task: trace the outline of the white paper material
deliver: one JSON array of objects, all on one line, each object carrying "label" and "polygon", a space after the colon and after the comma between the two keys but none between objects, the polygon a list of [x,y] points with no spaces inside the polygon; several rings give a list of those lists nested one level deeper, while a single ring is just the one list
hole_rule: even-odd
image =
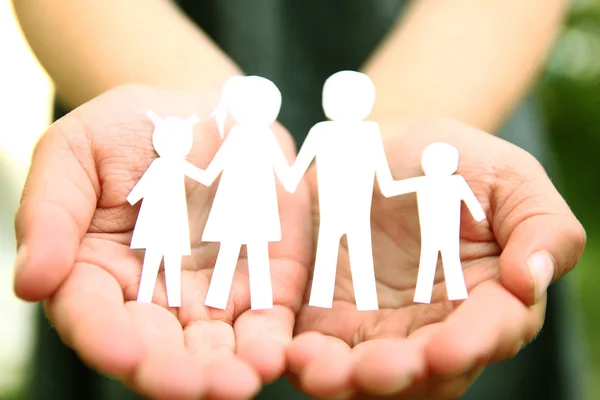
[{"label": "white paper material", "polygon": [[422,244],[414,302],[430,303],[437,261],[440,252],[449,300],[458,300],[468,298],[460,258],[460,209],[463,200],[477,222],[485,219],[484,211],[463,177],[454,174],[458,166],[458,151],[447,143],[434,143],[426,148],[422,157],[423,177],[394,181],[387,161],[379,128],[376,122],[366,121],[375,101],[375,87],[367,75],[353,71],[341,71],[328,78],[323,87],[323,110],[330,120],[316,124],[309,132],[294,164],[290,167],[270,126],[277,118],[281,105],[281,94],[273,82],[259,76],[233,77],[223,86],[222,99],[213,114],[223,138],[225,118],[230,115],[235,123],[206,170],[199,169],[185,160],[193,144],[193,125],[200,120],[194,115],[186,119],[171,117],[162,119],[151,110],[146,114],[156,125],[151,139],[158,156],[126,198],[132,205],[143,199],[132,237],[131,248],[146,249],[137,301],[151,303],[160,263],[163,259],[169,307],[181,306],[181,257],[191,253],[184,177],[187,176],[209,187],[221,176],[202,237],[202,241],[221,243],[204,305],[225,310],[242,246],[246,245],[251,305],[251,309],[267,309],[273,306],[268,244],[282,239],[275,176],[287,191],[294,192],[312,162],[316,162],[320,224],[309,306],[332,308],[340,239],[346,235],[351,273],[357,310],[378,310],[378,303],[371,240],[371,208],[373,187],[376,178],[383,196],[389,197],[411,192],[417,192]]},{"label": "white paper material", "polygon": [[[274,134],[269,127],[277,118],[281,105],[281,94],[273,82],[261,77],[233,77],[225,85],[219,108],[232,116],[236,124],[227,136],[208,167],[201,182],[209,187],[220,174],[220,180],[202,238],[203,242],[220,242],[219,254],[205,301],[205,305],[221,309],[226,308],[241,245],[246,245],[249,268],[249,280],[252,309],[272,308],[272,291],[269,264],[268,243],[281,240],[281,230],[276,189],[275,174],[283,183],[289,173],[289,166]],[[222,110],[218,112],[219,117],[224,119]]]},{"label": "white paper material", "polygon": [[375,87],[368,76],[354,71],[341,71],[328,78],[323,89],[323,108],[330,121],[318,123],[310,131],[292,168],[287,190],[294,191],[314,158],[316,163],[320,220],[320,225],[309,305],[331,309],[333,302],[337,262],[341,236],[346,235],[357,310],[378,310],[378,302],[372,252],[370,216],[374,181],[376,177],[383,192],[392,182],[392,177],[386,158],[378,125],[374,122],[365,121],[373,106],[375,98]]},{"label": "white paper material", "polygon": [[146,249],[142,270],[138,298],[139,302],[151,303],[161,261],[164,257],[166,287],[169,307],[177,307],[181,306],[181,256],[190,254],[190,238],[184,179],[186,175],[198,180],[203,172],[185,160],[192,146],[193,140],[193,125],[199,121],[197,116],[193,115],[186,119],[171,117],[161,119],[151,110],[146,114],[156,124],[152,136],[153,145],[159,157],[154,160],[127,197],[127,201],[132,205],[143,200],[132,236],[131,249]]},{"label": "white paper material", "polygon": [[391,187],[388,195],[393,196],[416,191],[421,232],[421,254],[414,301],[418,303],[430,303],[431,299],[438,256],[440,252],[449,301],[467,299],[467,290],[464,279],[459,252],[460,248],[460,222],[461,202],[465,201],[466,205],[474,219],[479,222],[485,219],[485,214],[479,202],[463,177],[459,175],[453,175],[457,170],[459,157],[458,150],[449,144],[440,142],[429,145],[422,154],[422,166],[425,176],[394,182]]},{"label": "white paper material", "polygon": [[222,139],[224,136],[224,132],[225,122],[227,117],[228,111],[228,101],[232,96],[231,91],[239,85],[244,77],[240,76],[232,76],[223,86],[221,99],[219,103],[215,109],[210,115],[210,117],[214,117],[221,137]]}]

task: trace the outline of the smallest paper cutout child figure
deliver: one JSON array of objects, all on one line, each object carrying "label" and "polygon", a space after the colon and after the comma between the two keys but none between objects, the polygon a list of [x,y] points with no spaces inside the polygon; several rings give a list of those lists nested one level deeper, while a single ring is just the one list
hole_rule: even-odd
[{"label": "smallest paper cutout child figure", "polygon": [[417,198],[421,235],[421,252],[414,302],[419,303],[430,303],[432,294],[438,257],[438,253],[441,253],[444,276],[449,300],[462,300],[468,297],[460,259],[460,225],[461,201],[464,201],[474,219],[479,222],[485,220],[485,214],[479,202],[463,177],[459,175],[454,175],[458,167],[459,154],[457,149],[447,143],[433,143],[426,148],[422,155],[422,166],[425,176],[394,182],[390,191],[392,196],[413,192],[417,192]]},{"label": "smallest paper cutout child figure", "polygon": [[169,307],[181,307],[181,263],[183,255],[191,255],[190,238],[185,186],[185,175],[197,181],[203,180],[203,172],[184,159],[193,147],[193,126],[200,121],[196,114],[186,118],[170,117],[162,119],[150,109],[147,114],[155,126],[152,136],[153,146],[159,157],[154,160],[127,197],[127,201],[132,205],[143,199],[132,237],[131,249],[146,249],[137,300],[146,303],[151,302],[161,261],[164,256],[164,265],[166,289]]}]

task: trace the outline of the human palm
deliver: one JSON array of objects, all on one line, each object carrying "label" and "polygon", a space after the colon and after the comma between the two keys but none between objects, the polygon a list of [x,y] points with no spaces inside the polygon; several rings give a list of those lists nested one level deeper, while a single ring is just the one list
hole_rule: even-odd
[{"label": "human palm", "polygon": [[[158,275],[153,304],[135,303],[144,252],[128,248],[138,209],[125,202],[128,193],[156,156],[151,143],[152,124],[144,116],[149,108],[161,115],[188,116],[193,112],[205,118],[216,102],[210,93],[176,93],[129,85],[111,91],[82,106],[52,126],[37,146],[15,225],[20,246],[15,282],[16,293],[25,300],[45,300],[46,312],[62,338],[88,365],[123,381],[141,393],[155,398],[246,398],[258,391],[259,385],[280,375],[287,364],[305,392],[318,396],[366,394],[431,395],[460,393],[486,363],[511,356],[537,331],[543,318],[545,286],[534,286],[525,259],[538,250],[546,251],[554,263],[554,278],[559,277],[575,265],[586,239],[583,230],[536,161],[517,148],[464,126],[445,122],[410,130],[395,122],[383,124],[388,158],[396,179],[420,175],[418,157],[427,143],[442,140],[455,145],[461,153],[460,173],[466,178],[487,212],[487,221],[477,224],[464,212],[461,253],[470,295],[463,304],[446,302],[442,279],[438,277],[432,305],[413,305],[412,299],[419,249],[419,234],[414,194],[385,200],[375,192],[372,218],[373,242],[380,311],[359,313],[355,308],[345,249],[342,245],[333,310],[324,310],[302,305],[312,256],[310,202],[316,192],[314,170],[293,196],[278,189],[283,240],[269,248],[275,307],[271,310],[250,311],[246,260],[242,252],[226,311],[202,306],[217,253],[217,245],[199,242],[215,188],[187,182],[192,256],[183,259],[182,308],[168,309],[163,274]],[[214,123],[205,121],[196,127],[196,145],[187,160],[205,169],[220,144]],[[283,149],[289,157],[294,152],[289,135],[279,126],[275,126]],[[289,346],[294,328],[299,335]]]},{"label": "human palm", "polygon": [[[391,395],[422,398],[459,397],[487,363],[511,357],[538,332],[543,322],[545,309],[545,294],[534,306],[534,290],[525,265],[527,257],[534,251],[547,248],[554,241],[570,242],[576,249],[569,254],[580,252],[583,244],[581,229],[537,162],[525,152],[499,139],[459,124],[445,121],[420,125],[409,125],[393,121],[381,124],[388,160],[395,179],[421,176],[420,161],[421,151],[429,144],[436,141],[448,142],[458,148],[460,155],[458,174],[463,175],[486,211],[487,219],[477,223],[464,205],[461,215],[460,252],[469,298],[462,302],[447,301],[442,268],[437,269],[431,304],[415,304],[413,299],[420,254],[420,233],[415,194],[385,198],[375,189],[371,217],[373,251],[380,310],[367,312],[356,310],[346,241],[342,241],[338,262],[333,309],[303,306],[297,318],[295,339],[288,352],[293,380],[307,393],[321,397],[350,397],[354,395]],[[307,176],[313,200],[313,218],[319,221],[315,166]],[[560,239],[541,232],[539,228],[546,229],[561,228]],[[559,265],[575,265],[557,259]]]},{"label": "human palm", "polygon": [[[218,181],[210,189],[190,180],[186,184],[192,254],[182,261],[181,308],[168,308],[163,271],[158,276],[152,305],[136,302],[144,252],[128,248],[139,208],[130,206],[125,198],[156,156],[151,141],[153,126],[144,113],[150,108],[162,116],[175,115],[185,117],[196,112],[203,120],[195,129],[195,145],[187,160],[201,168],[206,168],[220,144],[214,122],[205,119],[214,103],[201,93],[177,93],[136,86],[125,86],[113,90],[86,104],[53,125],[38,145],[17,221],[18,236],[25,245],[26,260],[17,275],[16,290],[21,297],[32,300],[47,299],[45,306],[50,320],[66,343],[73,347],[85,362],[103,372],[117,377],[138,391],[151,397],[192,398],[207,396],[222,398],[246,398],[257,392],[262,382],[273,380],[283,373],[286,365],[285,350],[291,340],[295,314],[300,308],[311,257],[309,202],[308,192],[304,186],[293,196],[278,189],[283,240],[270,248],[274,309],[251,312],[246,258],[242,252],[236,271],[227,310],[219,310],[203,306],[219,246],[201,242],[201,235]],[[286,154],[293,155],[293,145],[284,129],[278,126],[276,130]]]}]

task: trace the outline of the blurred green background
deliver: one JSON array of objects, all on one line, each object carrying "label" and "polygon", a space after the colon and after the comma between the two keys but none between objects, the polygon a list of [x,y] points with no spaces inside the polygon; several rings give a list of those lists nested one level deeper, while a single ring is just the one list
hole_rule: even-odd
[{"label": "blurred green background", "polygon": [[543,103],[547,128],[550,132],[551,142],[557,164],[557,183],[563,195],[586,229],[588,236],[588,243],[580,263],[573,273],[578,291],[587,342],[589,369],[590,399],[600,399],[600,268],[600,212],[599,207],[600,175],[600,0],[574,2],[566,22],[566,27],[559,38],[547,68],[542,76],[538,90]]},{"label": "blurred green background", "polygon": [[[586,228],[588,235],[588,245],[579,265],[573,274],[581,307],[577,312],[582,313],[587,345],[587,360],[591,364],[588,371],[590,387],[589,399],[600,399],[600,271],[597,267],[600,263],[600,198],[596,197],[600,192],[600,97],[600,0],[581,0],[573,2],[563,31],[558,40],[554,51],[536,89],[545,111],[546,126],[549,131],[557,167],[556,182],[570,206]],[[0,400],[20,399],[18,391],[12,394],[0,395]]]}]

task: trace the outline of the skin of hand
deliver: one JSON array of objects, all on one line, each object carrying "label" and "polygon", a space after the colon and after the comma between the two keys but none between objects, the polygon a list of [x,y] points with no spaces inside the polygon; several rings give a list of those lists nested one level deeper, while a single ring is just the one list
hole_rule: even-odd
[{"label": "skin of hand", "polygon": [[[423,175],[420,166],[421,153],[430,142],[443,141],[457,147],[460,156],[458,173],[465,178],[485,210],[487,219],[476,223],[463,203],[461,214],[461,257],[469,298],[461,302],[446,301],[443,275],[439,263],[431,304],[414,304],[413,299],[420,253],[420,234],[415,194],[385,198],[375,189],[372,210],[372,238],[380,311],[356,311],[346,245],[343,238],[338,261],[334,303],[332,310],[303,305],[297,318],[294,341],[287,350],[291,380],[304,392],[319,398],[387,397],[400,398],[459,398],[487,364],[511,358],[538,333],[544,321],[547,285],[574,267],[585,246],[585,231],[550,181],[541,165],[527,152],[498,138],[453,121],[444,120],[417,124],[390,120],[381,124],[388,161],[396,180]],[[315,168],[313,164],[307,175],[313,201],[313,219],[319,221]]]},{"label": "skin of hand", "polygon": [[[152,304],[136,303],[144,250],[130,250],[129,244],[139,208],[128,204],[125,198],[156,156],[151,142],[152,122],[144,115],[149,108],[162,117],[174,115],[185,118],[195,112],[202,120],[195,128],[195,145],[187,160],[201,168],[206,168],[221,143],[215,122],[207,117],[215,104],[200,92],[176,92],[135,85],[124,85],[116,88],[83,105],[51,126],[37,145],[16,221],[17,240],[20,246],[16,264],[15,290],[20,298],[31,301],[43,300],[48,318],[61,337],[89,366],[118,379],[141,394],[153,398],[185,399],[200,398],[249,398],[257,393],[262,383],[274,380],[285,372],[287,346],[291,342],[295,317],[301,306],[312,254],[309,188],[305,184],[293,196],[278,186],[283,241],[270,245],[271,269],[274,292],[274,309],[250,312],[247,265],[243,251],[237,267],[227,310],[212,309],[203,305],[218,250],[218,244],[202,243],[200,239],[217,183],[208,188],[186,178],[192,256],[182,258],[182,308],[168,309],[162,269],[158,276]],[[291,137],[281,126],[275,125],[274,129],[287,156],[292,158],[295,150]]]},{"label": "skin of hand", "polygon": [[540,70],[562,25],[568,4],[567,0],[492,0],[488,1],[470,0],[456,0],[445,2],[434,0],[411,1],[408,9],[362,68],[373,80],[377,88],[377,101],[371,117],[376,120],[396,119],[451,118],[488,132],[495,132],[514,107],[524,96]]},{"label": "skin of hand", "polygon": [[23,32],[36,56],[52,79],[58,96],[63,103],[72,109],[116,86],[134,82],[172,89],[218,90],[229,76],[240,74],[240,70],[218,47],[210,38],[182,13],[174,2],[169,0],[108,0],[103,2],[68,0],[57,2],[49,0],[12,0],[13,7]]}]

